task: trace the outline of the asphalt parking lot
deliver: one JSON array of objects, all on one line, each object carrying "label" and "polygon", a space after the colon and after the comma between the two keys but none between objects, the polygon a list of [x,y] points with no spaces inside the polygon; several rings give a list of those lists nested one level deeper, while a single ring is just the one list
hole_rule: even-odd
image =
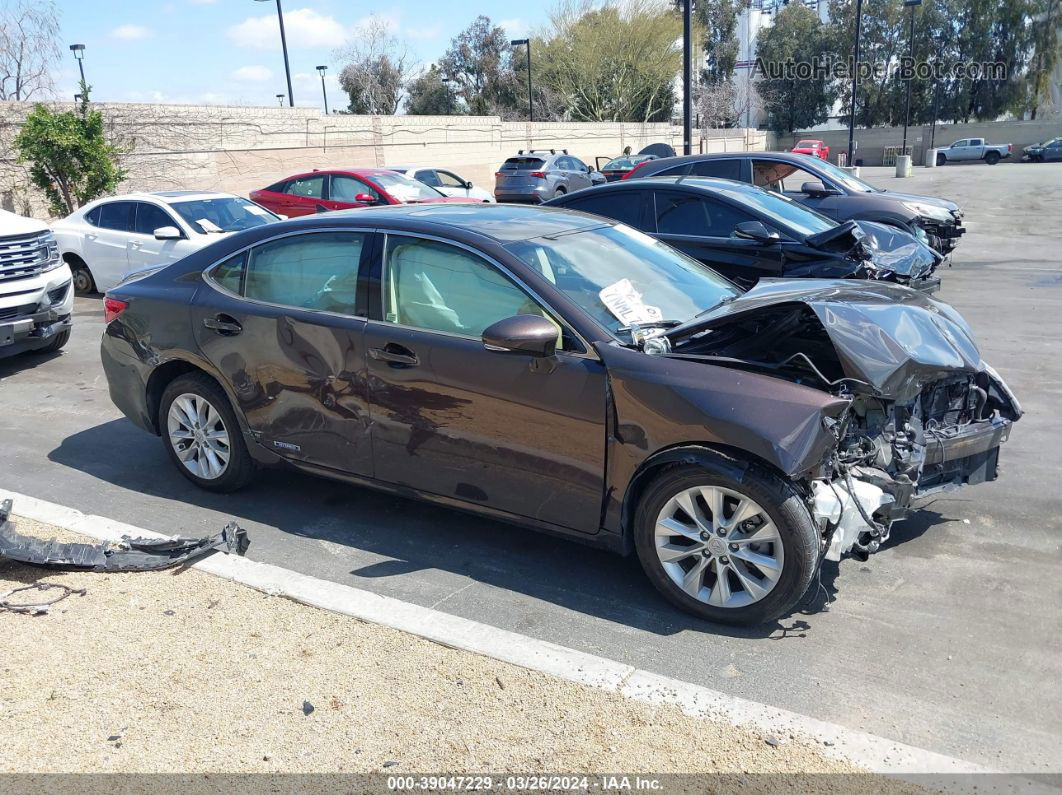
[{"label": "asphalt parking lot", "polygon": [[485,519],[288,472],[266,472],[243,493],[219,496],[197,490],[171,467],[159,440],[138,430],[111,405],[98,357],[103,302],[98,298],[77,299],[73,340],[61,354],[0,360],[0,436],[3,440],[2,487],[166,533],[212,532],[234,517],[253,540],[248,556],[576,648],[647,669],[993,767],[1028,772],[1059,771],[1062,736],[1062,500],[1062,347],[1062,164],[975,164],[917,170],[913,179],[896,180],[889,169],[866,169],[863,175],[884,188],[947,196],[965,206],[969,231],[960,243],[939,297],[954,304],[973,326],[985,359],[1002,373],[1027,410],[1003,451],[999,481],[930,499],[918,515],[895,526],[888,546],[865,563],[827,564],[823,581],[835,602],[825,613],[817,596],[804,611],[765,628],[736,630],[705,624],[666,605],[644,578],[635,562]]}]

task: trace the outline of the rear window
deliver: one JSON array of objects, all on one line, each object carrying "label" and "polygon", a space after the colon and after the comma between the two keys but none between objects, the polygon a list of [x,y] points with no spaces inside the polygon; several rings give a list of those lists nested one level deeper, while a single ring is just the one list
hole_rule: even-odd
[{"label": "rear window", "polygon": [[537,170],[542,168],[545,163],[544,159],[531,157],[514,157],[506,160],[503,164],[501,170],[507,171],[528,170]]},{"label": "rear window", "polygon": [[797,148],[815,148],[819,146],[819,141],[806,140],[798,142]]}]

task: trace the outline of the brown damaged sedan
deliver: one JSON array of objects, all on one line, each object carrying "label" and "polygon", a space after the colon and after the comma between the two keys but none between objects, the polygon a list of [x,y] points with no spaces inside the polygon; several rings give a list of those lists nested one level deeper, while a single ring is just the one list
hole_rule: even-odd
[{"label": "brown damaged sedan", "polygon": [[248,484],[258,466],[279,465],[445,504],[638,555],[650,580],[672,602],[706,619],[729,623],[767,622],[795,608],[825,559],[867,558],[923,494],[996,478],[998,451],[1022,409],[1001,379],[982,359],[963,319],[948,305],[898,285],[846,281],[764,280],[747,293],[683,254],[630,227],[576,212],[535,207],[473,204],[384,208],[325,214],[240,232],[168,266],[140,272],[107,293],[102,357],[114,403],[136,424],[160,437],[179,472],[202,488],[226,492]]}]

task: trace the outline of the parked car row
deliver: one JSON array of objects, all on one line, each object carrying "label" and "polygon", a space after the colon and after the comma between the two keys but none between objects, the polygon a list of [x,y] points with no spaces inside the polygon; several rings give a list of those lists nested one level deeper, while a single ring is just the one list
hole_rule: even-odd
[{"label": "parked car row", "polygon": [[471,194],[450,197],[426,182],[440,169],[332,169],[296,174],[250,196],[181,192],[147,193],[101,199],[48,228],[30,224],[0,244],[0,313],[12,304],[2,280],[28,280],[32,318],[0,322],[0,346],[58,349],[69,335],[73,286],[105,290],[102,359],[113,402],[133,423],[160,437],[177,471],[203,489],[228,492],[248,484],[259,466],[283,466],[452,506],[637,555],[650,581],[671,601],[698,616],[726,623],[758,623],[794,609],[824,560],[877,551],[917,496],[996,479],[999,450],[1022,408],[998,375],[981,358],[969,328],[955,310],[927,295],[940,286],[934,273],[961,232],[959,208],[942,200],[881,192],[814,156],[764,153],[644,159],[611,183],[565,152],[532,151],[507,159],[498,180],[519,202],[501,205]]}]

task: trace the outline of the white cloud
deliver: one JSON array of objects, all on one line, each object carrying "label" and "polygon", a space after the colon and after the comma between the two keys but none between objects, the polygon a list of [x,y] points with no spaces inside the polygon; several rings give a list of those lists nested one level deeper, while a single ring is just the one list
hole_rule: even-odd
[{"label": "white cloud", "polygon": [[111,31],[110,36],[115,39],[131,41],[136,40],[140,40],[152,37],[155,33],[148,28],[143,26],[132,24],[124,24],[115,28]]},{"label": "white cloud", "polygon": [[505,30],[507,35],[511,38],[525,38],[529,30],[527,22],[520,18],[512,18],[508,19],[499,20],[497,24]]},{"label": "white cloud", "polygon": [[263,82],[272,78],[273,74],[272,70],[264,66],[258,65],[250,65],[241,67],[233,71],[231,76],[234,80],[246,82]]},{"label": "white cloud", "polygon": [[442,33],[442,27],[437,23],[432,25],[409,28],[405,30],[405,35],[412,40],[429,41],[439,38]]},{"label": "white cloud", "polygon": [[[332,16],[321,14],[309,7],[284,11],[285,31],[289,47],[337,47],[347,39],[348,30]],[[251,17],[227,29],[226,34],[236,46],[263,49],[274,49],[279,42],[279,27],[276,13]]]}]

